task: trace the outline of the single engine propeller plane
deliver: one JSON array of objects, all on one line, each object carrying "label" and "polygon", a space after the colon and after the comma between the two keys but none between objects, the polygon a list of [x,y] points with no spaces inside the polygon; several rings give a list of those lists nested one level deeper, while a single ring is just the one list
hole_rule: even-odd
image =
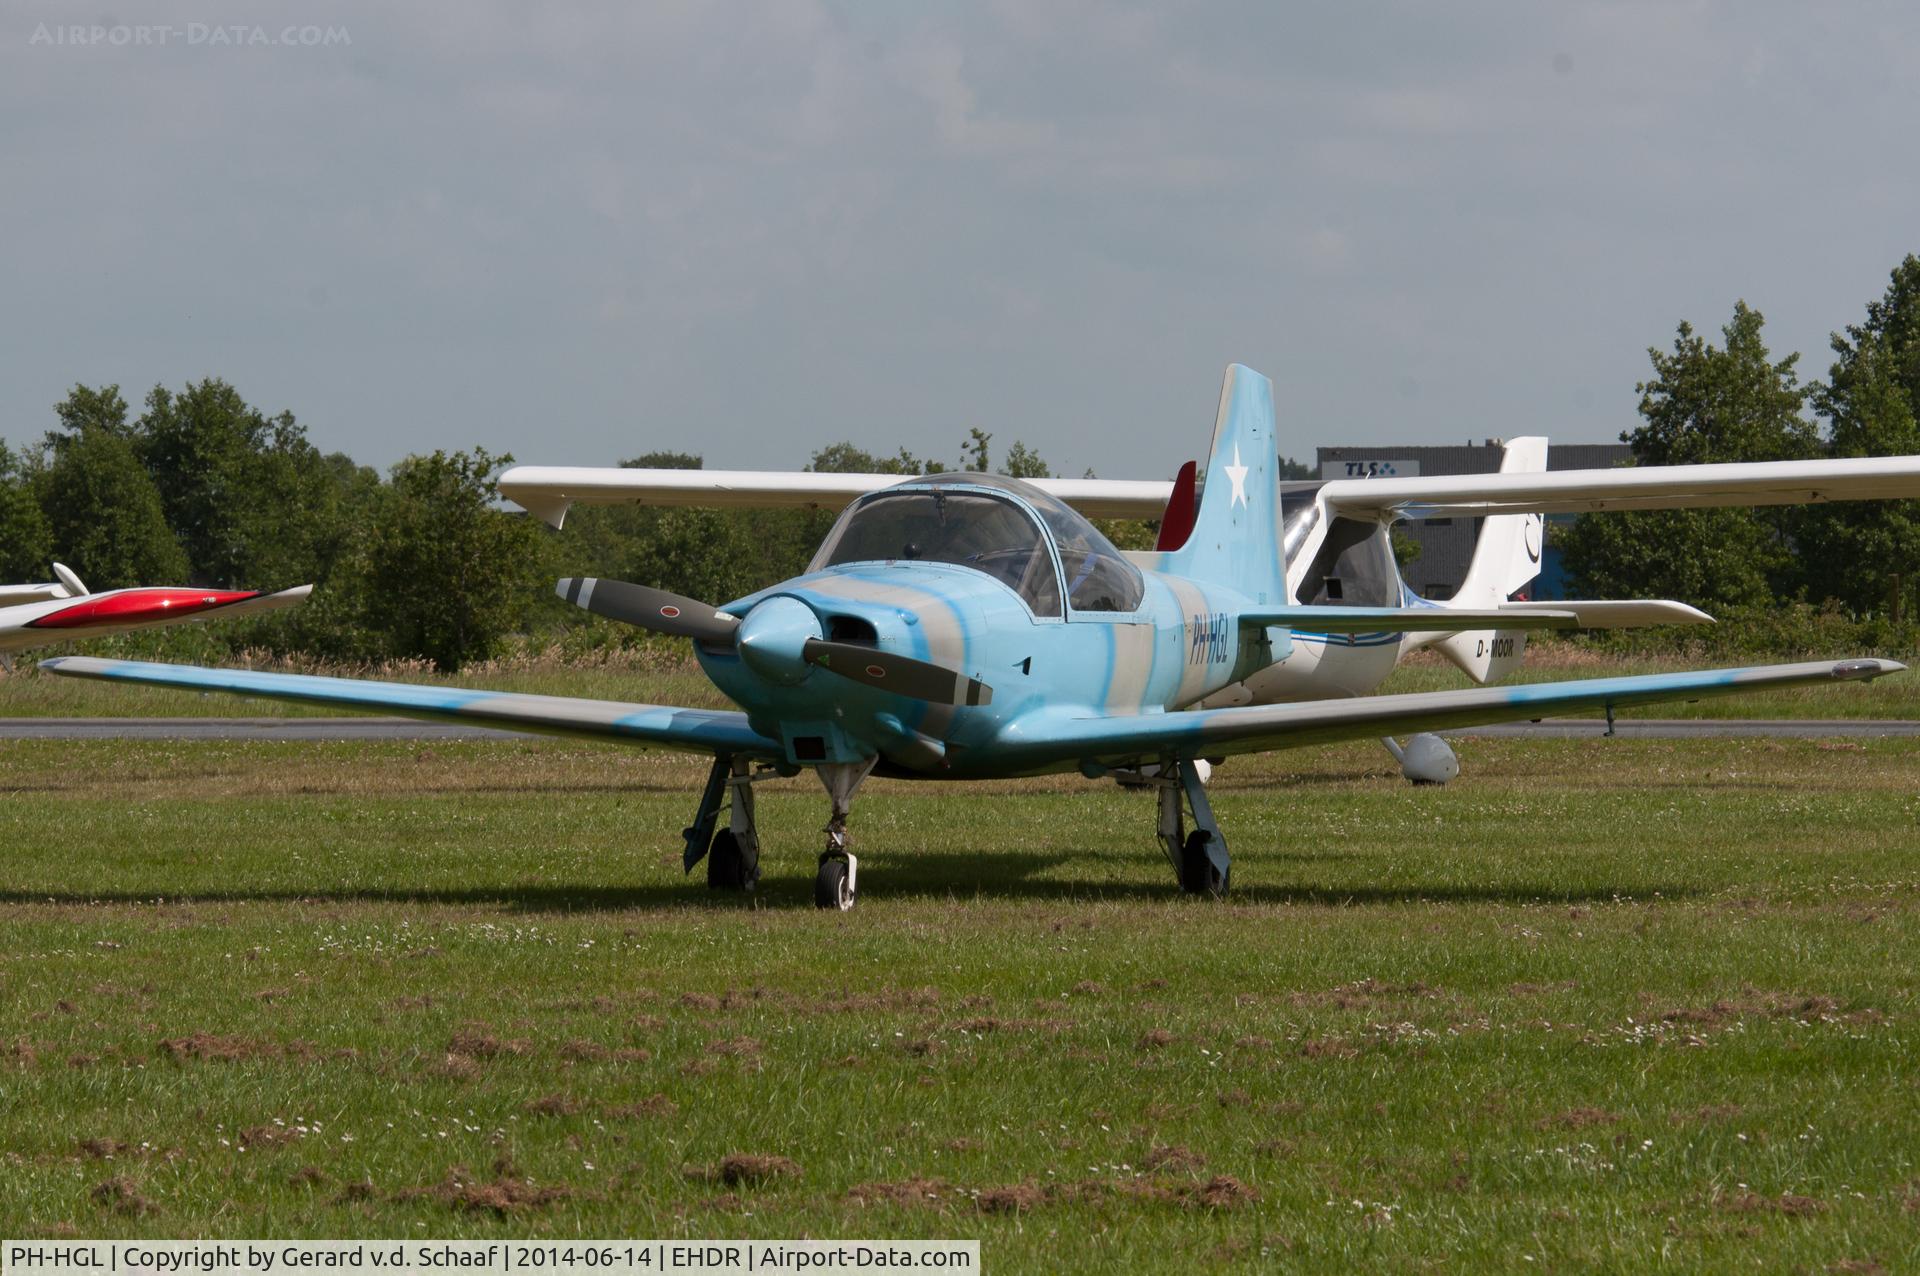
[{"label": "single engine propeller plane", "polygon": [[683,833],[688,872],[705,857],[710,886],[751,890],[760,875],[753,783],[812,768],[828,790],[831,812],[814,888],[821,908],[850,908],[858,883],[846,825],[855,793],[869,774],[959,780],[1076,772],[1151,788],[1158,793],[1158,836],[1185,891],[1223,893],[1231,880],[1228,847],[1202,782],[1202,764],[1227,755],[1316,743],[1732,693],[1762,687],[1867,680],[1905,668],[1894,661],[1864,658],[1492,688],[1210,708],[1204,704],[1287,660],[1308,634],[1322,644],[1347,635],[1509,632],[1592,623],[1608,604],[1440,606],[1397,592],[1382,606],[1322,602],[1335,563],[1371,542],[1371,533],[1314,537],[1315,590],[1288,579],[1302,552],[1295,519],[1282,519],[1271,382],[1236,364],[1227,373],[1203,490],[1188,492],[1188,526],[1145,564],[1129,560],[1063,498],[1036,484],[981,474],[937,474],[869,492],[847,507],[803,575],[719,607],[638,584],[584,577],[560,581],[561,596],[592,612],[691,640],[698,663],[740,710],[722,712],[628,703],[70,657],[42,663],[61,675],[210,690],[678,749],[714,758],[693,823]]}]

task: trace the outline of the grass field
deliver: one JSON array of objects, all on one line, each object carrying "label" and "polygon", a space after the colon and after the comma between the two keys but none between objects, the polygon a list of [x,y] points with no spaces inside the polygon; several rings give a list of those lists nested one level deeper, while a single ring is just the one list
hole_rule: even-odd
[{"label": "grass field", "polygon": [[965,788],[873,782],[854,811],[864,902],[850,915],[817,914],[809,898],[824,798],[805,777],[762,790],[767,877],[757,898],[716,897],[678,874],[678,838],[701,775],[697,762],[565,743],[326,745],[0,743],[0,1234],[981,1236],[988,1270],[1220,1269],[1897,1271],[1920,1266],[1920,1069],[1915,1069],[1920,741],[1464,742],[1462,779],[1442,791],[1408,788],[1374,744],[1232,761],[1217,774],[1213,798],[1238,855],[1229,902],[1180,899],[1151,840],[1151,799],[1075,779]]},{"label": "grass field", "polygon": [[[583,653],[535,652],[471,666],[455,676],[436,675],[428,667],[345,668],[299,666],[295,671],[709,708],[733,707],[708,681],[679,644]],[[143,688],[44,675],[28,664],[13,676],[0,675],[0,717],[98,717],[301,716],[326,715],[326,710],[270,701]],[[1901,675],[1844,687],[1804,687],[1624,710],[1621,717],[1745,719],[1792,718],[1920,719],[1920,675]],[[1536,643],[1515,683],[1632,675],[1743,663],[1735,661],[1629,658],[1599,654],[1569,643]],[[1438,655],[1424,652],[1412,655],[1380,690],[1402,692],[1459,689],[1472,684]],[[115,658],[150,658],[128,640],[108,640],[78,646],[81,652]],[[1783,653],[1771,659],[1781,661],[1821,658],[1823,653]],[[192,656],[159,656],[193,663]],[[1824,653],[1835,658],[1852,653]]]}]

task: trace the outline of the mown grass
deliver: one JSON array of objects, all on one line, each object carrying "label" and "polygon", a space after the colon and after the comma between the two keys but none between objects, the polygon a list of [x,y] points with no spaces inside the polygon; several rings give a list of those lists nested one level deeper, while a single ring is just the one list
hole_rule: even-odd
[{"label": "mown grass", "polygon": [[960,788],[874,782],[854,811],[864,902],[849,916],[816,913],[809,886],[825,801],[805,777],[762,790],[767,878],[756,898],[716,897],[678,873],[678,837],[701,777],[697,762],[560,743],[324,745],[0,743],[0,1230],[9,1235],[979,1235],[991,1271],[1241,1268],[1905,1270],[1920,1262],[1920,1086],[1911,1062],[1920,984],[1912,953],[1920,886],[1914,741],[1466,741],[1464,778],[1442,791],[1406,787],[1376,745],[1236,760],[1218,772],[1213,797],[1238,854],[1233,899],[1180,899],[1150,839],[1151,799],[1075,779]]},{"label": "mown grass", "polygon": [[[732,708],[679,644],[658,643],[630,649],[612,648],[578,651],[531,649],[442,676],[423,663],[370,667],[275,661],[215,661],[278,670],[705,708]],[[327,710],[279,702],[128,686],[51,676],[27,661],[12,675],[0,674],[0,717],[157,717],[328,716]],[[1842,687],[1812,686],[1623,710],[1622,717],[1745,719],[1920,719],[1920,674],[1905,674]],[[1768,660],[1728,661],[1622,656],[1598,653],[1571,643],[1535,643],[1524,668],[1510,682],[1528,682],[1647,674]],[[1423,651],[1408,658],[1381,689],[1382,693],[1451,690],[1472,685],[1440,656]],[[178,653],[153,653],[133,644],[144,635],[77,645],[76,651],[113,658],[194,660]],[[1780,661],[1819,658],[1800,652],[1771,658]]]}]

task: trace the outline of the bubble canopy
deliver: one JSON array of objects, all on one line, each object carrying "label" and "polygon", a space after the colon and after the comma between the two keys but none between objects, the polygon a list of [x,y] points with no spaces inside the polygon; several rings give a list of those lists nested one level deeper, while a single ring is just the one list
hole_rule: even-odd
[{"label": "bubble canopy", "polygon": [[984,572],[1015,590],[1038,617],[1061,617],[1063,593],[1050,548],[1056,549],[1066,578],[1065,601],[1074,612],[1134,612],[1145,594],[1141,574],[1086,518],[1055,497],[1021,481],[999,475],[952,473],[924,477],[860,498],[843,513],[814,558],[812,569],[864,562],[941,562]]}]

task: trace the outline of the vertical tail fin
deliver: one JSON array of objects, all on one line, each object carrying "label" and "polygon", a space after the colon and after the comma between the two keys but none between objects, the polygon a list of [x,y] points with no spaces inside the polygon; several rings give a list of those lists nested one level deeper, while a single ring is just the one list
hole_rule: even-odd
[{"label": "vertical tail fin", "polygon": [[[1536,513],[1487,516],[1483,521],[1473,558],[1461,587],[1443,606],[1466,608],[1492,608],[1504,602],[1538,576],[1544,531],[1543,517]],[[1493,683],[1519,667],[1524,655],[1526,630],[1464,632],[1436,639],[1430,644],[1477,683]],[[1545,437],[1531,436],[1509,440],[1502,458],[1501,473],[1533,473],[1546,471],[1548,443]]]},{"label": "vertical tail fin", "polygon": [[1234,589],[1258,603],[1280,603],[1285,597],[1278,477],[1278,454],[1271,380],[1240,364],[1230,364],[1226,372],[1209,456],[1201,472],[1198,505],[1191,531],[1181,546],[1162,555],[1161,569]]}]

